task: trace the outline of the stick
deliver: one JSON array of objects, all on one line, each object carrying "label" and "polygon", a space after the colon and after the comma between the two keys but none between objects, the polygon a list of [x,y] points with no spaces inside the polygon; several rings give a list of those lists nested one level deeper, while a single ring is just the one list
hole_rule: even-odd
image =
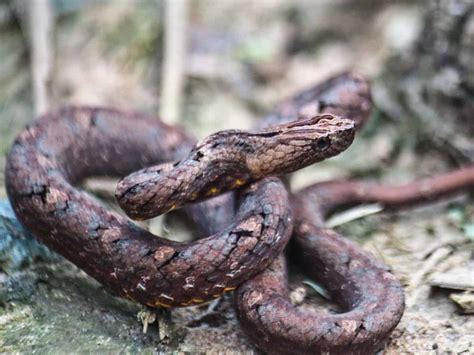
[{"label": "stick", "polygon": [[188,0],[166,0],[165,5],[165,27],[164,50],[164,57],[162,71],[161,103],[160,116],[170,123],[175,123],[179,120],[182,95],[185,79],[184,71],[185,65],[187,42],[187,18]]},{"label": "stick", "polygon": [[53,49],[52,42],[52,35],[54,27],[54,18],[52,5],[49,0],[29,0],[28,18],[30,35],[31,61],[32,86],[33,92],[34,109],[36,115],[41,115],[50,107],[49,98],[49,92],[48,88],[51,80],[52,58]]}]

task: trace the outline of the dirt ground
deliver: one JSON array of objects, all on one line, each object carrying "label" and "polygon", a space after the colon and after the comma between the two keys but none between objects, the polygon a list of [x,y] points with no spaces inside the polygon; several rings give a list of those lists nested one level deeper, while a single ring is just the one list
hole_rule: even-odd
[{"label": "dirt ground", "polygon": [[[409,51],[422,26],[424,1],[303,1],[267,0],[259,2],[202,0],[190,3],[190,43],[186,71],[187,78],[180,122],[200,138],[219,129],[248,128],[279,100],[330,75],[349,68],[373,78],[375,103],[383,99],[383,75],[388,59]],[[179,351],[195,353],[258,352],[245,337],[237,323],[230,295],[207,305],[174,310],[169,314],[160,314],[160,330],[154,322],[144,335],[138,316],[140,307],[127,301],[111,297],[100,285],[68,262],[46,251],[34,243],[5,241],[0,227],[0,352],[56,353],[71,352],[136,352]],[[433,287],[433,280],[467,278],[474,288],[474,205],[467,195],[407,211],[375,214],[342,224],[338,230],[359,243],[389,265],[406,289],[407,309],[384,350],[384,354],[474,354],[474,319],[463,311],[453,299],[464,294],[462,289]],[[68,103],[112,106],[152,113],[158,113],[160,101],[163,25],[163,4],[159,1],[82,1],[56,2],[58,14],[54,39],[54,61],[51,94],[52,108]],[[443,153],[427,144],[422,144],[410,134],[412,124],[409,117],[394,119],[376,108],[370,122],[359,135],[351,148],[340,156],[295,173],[292,183],[293,190],[320,180],[349,176],[391,183],[400,183],[450,170],[452,163]],[[9,3],[4,1],[0,6],[0,125],[0,171],[4,170],[4,157],[15,134],[33,118],[27,37]],[[291,281],[291,288],[306,287],[308,304],[324,304],[320,296],[302,283],[304,276],[296,273]],[[176,221],[165,221],[167,235],[188,235]],[[6,209],[6,195],[0,173],[0,201]],[[6,263],[21,254],[21,263]],[[11,217],[0,213],[0,225]],[[16,225],[10,228],[22,233]]]}]

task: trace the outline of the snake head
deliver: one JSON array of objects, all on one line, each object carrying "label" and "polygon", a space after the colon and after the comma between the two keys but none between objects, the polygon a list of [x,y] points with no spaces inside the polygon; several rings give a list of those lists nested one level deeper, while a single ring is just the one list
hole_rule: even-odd
[{"label": "snake head", "polygon": [[268,142],[259,154],[259,158],[254,160],[250,159],[247,163],[258,171],[258,174],[283,174],[298,170],[312,164],[334,156],[346,150],[351,144],[354,138],[355,130],[355,124],[353,120],[343,118],[330,114],[324,114],[306,119],[302,119],[286,124],[271,127],[260,134],[268,138]]},{"label": "snake head", "polygon": [[119,182],[116,193],[119,203],[129,216],[135,218],[150,218],[181,206],[187,202],[196,202],[239,187],[267,176],[286,174],[335,155],[343,151],[353,142],[355,125],[353,121],[328,114],[324,114],[308,119],[303,119],[255,133],[236,130],[221,131],[209,136],[194,147],[187,158],[175,163],[148,168],[130,175]]}]

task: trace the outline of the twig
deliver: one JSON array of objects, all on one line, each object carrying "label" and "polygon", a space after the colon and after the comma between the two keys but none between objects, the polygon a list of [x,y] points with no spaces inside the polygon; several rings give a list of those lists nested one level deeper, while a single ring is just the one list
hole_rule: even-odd
[{"label": "twig", "polygon": [[145,334],[147,333],[149,324],[151,324],[158,320],[156,319],[158,318],[155,310],[148,308],[144,308],[137,314],[137,318],[141,321],[143,326],[142,333]]},{"label": "twig", "polygon": [[329,228],[333,228],[344,224],[354,220],[358,219],[381,212],[384,206],[378,203],[374,203],[372,204],[368,204],[355,207],[343,212],[337,214],[330,218],[326,223]]},{"label": "twig", "polygon": [[165,24],[164,55],[162,73],[161,102],[160,116],[170,123],[175,123],[179,120],[183,89],[185,81],[185,75],[184,75],[187,46],[187,18],[188,0],[166,0],[165,5]]},{"label": "twig", "polygon": [[37,116],[43,113],[49,108],[49,86],[51,78],[52,60],[53,47],[52,44],[52,35],[54,27],[54,18],[52,5],[49,0],[29,0],[28,18],[30,35],[31,63],[34,108]]},{"label": "twig", "polygon": [[446,272],[442,273],[437,273],[433,275],[429,281],[431,286],[436,286],[441,288],[457,290],[474,291],[474,261],[464,266],[457,267]]},{"label": "twig", "polygon": [[407,297],[406,304],[409,306],[416,304],[424,290],[421,286],[425,277],[438,265],[440,261],[446,258],[451,254],[453,250],[448,247],[443,247],[434,251],[428,258],[423,265],[419,270],[414,272],[409,282],[407,293]]}]

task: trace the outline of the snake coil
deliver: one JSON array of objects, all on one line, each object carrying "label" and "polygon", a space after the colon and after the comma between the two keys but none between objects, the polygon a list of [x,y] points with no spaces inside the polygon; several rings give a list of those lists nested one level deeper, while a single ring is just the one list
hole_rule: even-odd
[{"label": "snake coil", "polygon": [[[106,286],[112,293],[151,307],[182,307],[206,302],[240,286],[236,294],[236,308],[243,328],[259,348],[271,353],[368,353],[377,351],[397,324],[403,312],[403,294],[400,285],[387,268],[357,246],[324,227],[324,218],[334,207],[369,201],[382,201],[391,206],[456,192],[462,188],[473,186],[473,168],[401,188],[406,194],[393,194],[393,188],[370,188],[355,182],[337,182],[315,185],[291,197],[278,177],[340,153],[349,147],[354,137],[355,129],[363,125],[371,110],[370,90],[367,81],[355,74],[343,73],[284,102],[262,122],[256,132],[231,130],[218,132],[198,143],[179,127],[167,125],[153,117],[110,109],[83,107],[68,107],[45,115],[21,132],[13,144],[7,159],[6,176],[7,192],[18,218],[40,240]],[[159,238],[138,227],[125,217],[104,207],[100,201],[74,186],[88,176],[108,175],[127,176],[117,186],[116,196],[121,207],[134,219],[145,219],[179,207],[190,202],[200,202],[188,207],[188,213],[210,236],[185,244],[173,242]],[[294,250],[300,255],[308,274],[322,283],[344,310],[342,314],[325,315],[303,311],[290,303],[286,295],[286,278],[284,249],[293,231]],[[233,195],[227,194],[214,199],[209,198],[238,188],[236,212],[233,216]]]}]

